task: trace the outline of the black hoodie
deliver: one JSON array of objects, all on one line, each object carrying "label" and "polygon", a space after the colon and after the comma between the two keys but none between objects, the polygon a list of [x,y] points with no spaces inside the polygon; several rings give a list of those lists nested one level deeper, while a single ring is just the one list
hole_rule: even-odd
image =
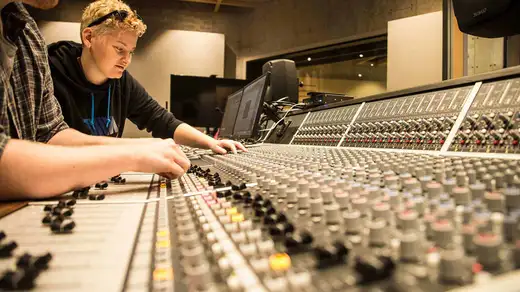
[{"label": "black hoodie", "polygon": [[90,135],[122,136],[126,118],[130,119],[141,130],[145,129],[157,138],[172,138],[176,129],[182,122],[175,118],[173,114],[161,107],[131,75],[127,70],[120,79],[110,79],[102,85],[96,85],[89,82],[86,78],[78,59],[81,55],[82,45],[74,42],[62,41],[49,45],[48,49],[50,66],[54,85],[55,95],[61,106],[64,117],[69,126],[77,130]]}]

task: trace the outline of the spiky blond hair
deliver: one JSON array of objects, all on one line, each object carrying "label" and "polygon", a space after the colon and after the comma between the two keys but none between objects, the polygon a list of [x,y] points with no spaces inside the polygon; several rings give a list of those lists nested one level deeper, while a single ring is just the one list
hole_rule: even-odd
[{"label": "spiky blond hair", "polygon": [[146,31],[147,27],[142,20],[138,16],[136,12],[131,10],[131,9],[127,4],[120,0],[97,0],[88,5],[84,10],[81,21],[80,34],[91,23],[97,19],[117,10],[123,10],[128,12],[128,16],[122,21],[120,21],[114,17],[110,17],[102,23],[94,27],[93,28],[95,34],[101,34],[114,29],[121,29],[127,31],[134,31],[140,38]]}]

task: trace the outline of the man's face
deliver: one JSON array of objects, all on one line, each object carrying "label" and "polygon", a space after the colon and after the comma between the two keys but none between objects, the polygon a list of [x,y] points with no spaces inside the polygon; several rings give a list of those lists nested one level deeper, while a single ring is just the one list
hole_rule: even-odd
[{"label": "man's face", "polygon": [[22,0],[23,3],[27,4],[36,8],[43,9],[50,9],[55,7],[59,2],[59,0]]},{"label": "man's face", "polygon": [[117,29],[98,36],[93,36],[91,41],[92,45],[90,51],[98,68],[107,78],[114,79],[120,78],[131,62],[134,51],[135,50],[138,37],[135,32],[121,30]]}]

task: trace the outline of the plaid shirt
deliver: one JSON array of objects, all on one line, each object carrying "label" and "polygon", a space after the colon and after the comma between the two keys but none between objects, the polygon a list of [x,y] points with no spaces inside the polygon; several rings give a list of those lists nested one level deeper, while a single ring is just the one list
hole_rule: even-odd
[{"label": "plaid shirt", "polygon": [[43,39],[35,22],[21,3],[10,3],[2,9],[1,14],[3,27],[0,39],[0,159],[7,142],[11,137],[40,142],[47,142],[58,132],[68,127],[63,118],[60,106],[55,97],[50,72],[46,47]]}]

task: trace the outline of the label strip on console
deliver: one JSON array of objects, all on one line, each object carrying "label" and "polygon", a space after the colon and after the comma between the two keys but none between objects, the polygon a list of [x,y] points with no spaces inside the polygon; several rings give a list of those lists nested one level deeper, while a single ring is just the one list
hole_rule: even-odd
[{"label": "label strip on console", "polygon": [[445,142],[440,151],[441,154],[446,153],[448,150],[455,137],[471,106],[481,87],[483,83],[481,82],[477,82],[469,94],[464,104],[462,109],[459,114],[457,119],[454,124]]}]

